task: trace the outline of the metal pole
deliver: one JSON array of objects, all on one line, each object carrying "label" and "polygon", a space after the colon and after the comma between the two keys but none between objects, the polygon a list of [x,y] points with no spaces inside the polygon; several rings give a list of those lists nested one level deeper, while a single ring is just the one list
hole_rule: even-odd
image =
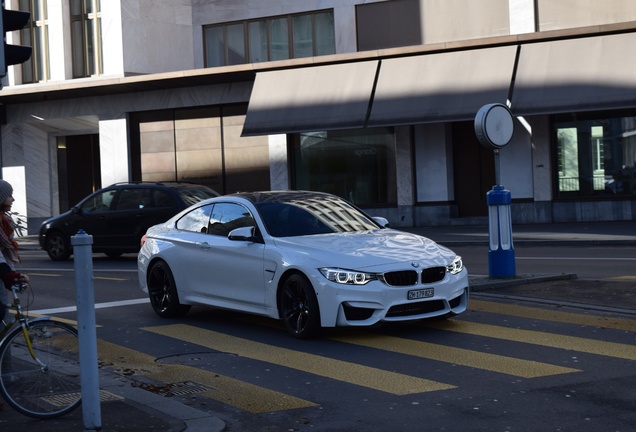
[{"label": "metal pole", "polygon": [[499,151],[498,147],[493,150],[494,152],[495,176],[496,178],[495,185],[501,185],[500,178],[500,166]]},{"label": "metal pole", "polygon": [[85,432],[101,430],[101,413],[99,395],[99,383],[94,293],[93,282],[92,249],[93,238],[80,229],[77,234],[70,239],[73,249],[75,269],[78,329],[79,339],[80,376],[83,419]]}]

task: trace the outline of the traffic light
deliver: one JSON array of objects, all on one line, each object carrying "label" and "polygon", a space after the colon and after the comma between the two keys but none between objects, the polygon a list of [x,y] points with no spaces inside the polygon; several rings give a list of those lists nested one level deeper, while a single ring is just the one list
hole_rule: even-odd
[{"label": "traffic light", "polygon": [[32,48],[27,46],[12,45],[6,44],[6,33],[22,29],[28,24],[30,17],[30,13],[16,10],[6,10],[4,0],[2,0],[2,13],[0,16],[0,34],[2,35],[3,41],[0,47],[0,77],[6,76],[8,66],[23,63],[31,58]]}]

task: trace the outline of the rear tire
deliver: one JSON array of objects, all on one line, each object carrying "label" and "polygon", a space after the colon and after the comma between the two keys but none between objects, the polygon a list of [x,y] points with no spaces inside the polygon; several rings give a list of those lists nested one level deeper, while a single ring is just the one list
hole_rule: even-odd
[{"label": "rear tire", "polygon": [[61,233],[56,231],[51,233],[47,235],[46,250],[50,258],[55,261],[65,261],[70,257],[71,253],[70,239],[66,236]]},{"label": "rear tire", "polygon": [[320,333],[321,327],[319,306],[315,292],[311,284],[303,275],[297,274],[293,274],[284,281],[280,291],[279,308],[281,317],[288,332],[294,337],[300,339],[306,339],[315,337]]},{"label": "rear tire", "polygon": [[182,305],[179,300],[176,284],[172,273],[167,263],[163,261],[159,261],[149,269],[147,282],[149,298],[154,311],[160,316],[166,318],[174,318],[181,317],[188,313],[191,307],[190,305]]}]

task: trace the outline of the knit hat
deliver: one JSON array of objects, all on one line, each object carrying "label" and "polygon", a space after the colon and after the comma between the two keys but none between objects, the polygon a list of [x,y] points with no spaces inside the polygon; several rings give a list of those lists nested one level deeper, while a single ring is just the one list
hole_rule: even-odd
[{"label": "knit hat", "polygon": [[11,185],[11,184],[4,180],[0,179],[0,205],[3,205],[7,198],[13,194],[13,189]]}]

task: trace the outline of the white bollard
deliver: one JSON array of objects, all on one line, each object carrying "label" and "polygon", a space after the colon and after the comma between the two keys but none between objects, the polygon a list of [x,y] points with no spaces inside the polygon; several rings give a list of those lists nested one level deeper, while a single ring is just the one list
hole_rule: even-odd
[{"label": "white bollard", "polygon": [[101,430],[101,412],[99,394],[99,382],[95,310],[92,257],[92,248],[93,238],[80,229],[77,234],[70,239],[73,249],[75,271],[79,349],[82,408],[84,427],[84,432]]}]

